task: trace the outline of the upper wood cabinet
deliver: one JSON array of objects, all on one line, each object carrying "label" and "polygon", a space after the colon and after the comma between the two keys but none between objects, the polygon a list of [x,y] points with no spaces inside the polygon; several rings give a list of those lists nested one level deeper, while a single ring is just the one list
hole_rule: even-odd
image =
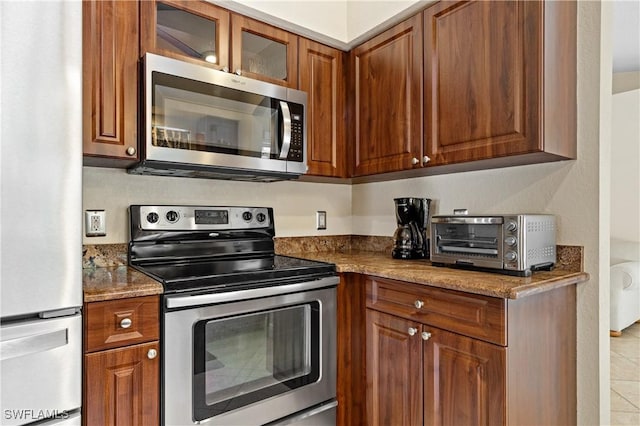
[{"label": "upper wood cabinet", "polygon": [[317,176],[338,177],[346,177],[345,115],[344,117],[346,97],[345,90],[344,55],[342,51],[320,44],[304,38],[299,38],[299,88],[308,94],[306,119],[307,123],[307,159],[309,167],[308,174]]},{"label": "upper wood cabinet", "polygon": [[142,24],[140,35],[142,53],[149,52],[190,62],[204,64],[217,69],[229,69],[230,65],[229,51],[230,13],[226,10],[204,1],[172,0],[144,1],[140,2]]},{"label": "upper wood cabinet", "polygon": [[291,33],[264,23],[240,15],[232,14],[231,52],[232,72],[239,73],[248,77],[266,81],[292,88],[298,88],[298,37]]},{"label": "upper wood cabinet", "polygon": [[409,169],[420,166],[422,149],[422,16],[418,14],[386,31],[352,50],[351,57],[353,72],[352,96],[354,96],[354,176],[360,176]]},{"label": "upper wood cabinet", "polygon": [[[513,1],[505,2],[473,1],[469,2],[440,2],[424,11],[424,81],[424,130],[425,152],[434,166],[488,159],[505,159],[494,164],[500,166],[572,158],[576,156],[576,2],[547,2]],[[493,164],[481,163],[484,167]]]},{"label": "upper wood cabinet", "polygon": [[138,41],[138,2],[110,0],[112,1],[83,1],[83,148],[85,165],[116,165],[119,161],[122,166],[135,163],[138,159],[137,152],[137,128],[138,60],[139,56]]}]

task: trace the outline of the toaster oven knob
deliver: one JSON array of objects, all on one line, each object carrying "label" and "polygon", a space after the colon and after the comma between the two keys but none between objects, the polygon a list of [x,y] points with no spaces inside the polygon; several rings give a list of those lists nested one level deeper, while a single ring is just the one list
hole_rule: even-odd
[{"label": "toaster oven knob", "polygon": [[516,222],[514,221],[509,221],[506,226],[507,230],[511,232],[516,231],[518,227]]},{"label": "toaster oven knob", "polygon": [[517,242],[517,241],[516,237],[512,236],[507,236],[504,241],[506,245],[511,246],[515,246]]},{"label": "toaster oven knob", "polygon": [[505,259],[510,262],[515,261],[517,258],[517,253],[513,251],[508,251],[505,255]]}]

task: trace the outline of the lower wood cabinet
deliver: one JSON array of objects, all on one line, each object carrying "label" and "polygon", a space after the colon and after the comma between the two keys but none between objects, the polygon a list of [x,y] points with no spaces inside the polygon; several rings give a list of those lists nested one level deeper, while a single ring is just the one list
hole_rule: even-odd
[{"label": "lower wood cabinet", "polygon": [[85,381],[86,403],[83,408],[83,418],[87,425],[149,425],[158,424],[159,414],[159,401],[158,397],[159,383],[159,360],[158,355],[159,345],[156,341],[150,343],[103,351],[85,355]]},{"label": "lower wood cabinet", "polygon": [[[576,323],[575,284],[518,299],[503,299],[374,277],[352,277],[349,282],[367,296],[362,310],[364,335],[358,342],[358,328],[353,328],[351,365],[362,365],[363,377],[350,374],[351,390],[366,389],[365,410],[351,410],[351,418],[342,419],[342,424],[397,425],[511,425],[532,424],[559,425],[576,424]],[[348,401],[357,406],[357,395]]]},{"label": "lower wood cabinet", "polygon": [[159,371],[160,366],[159,323],[159,296],[145,296],[140,297],[89,303],[84,305],[84,335],[83,396],[83,425],[150,425],[159,424]]}]

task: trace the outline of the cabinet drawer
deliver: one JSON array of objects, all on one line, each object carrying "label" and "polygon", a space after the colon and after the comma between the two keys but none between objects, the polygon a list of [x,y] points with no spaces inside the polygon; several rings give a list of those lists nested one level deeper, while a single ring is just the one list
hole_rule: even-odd
[{"label": "cabinet drawer", "polygon": [[377,278],[368,277],[366,285],[367,297],[367,307],[440,328],[501,345],[506,346],[506,312],[505,303],[503,299],[455,291],[439,289],[422,285]]},{"label": "cabinet drawer", "polygon": [[146,342],[159,339],[159,296],[154,296],[138,297],[85,304],[85,352],[90,352]]}]

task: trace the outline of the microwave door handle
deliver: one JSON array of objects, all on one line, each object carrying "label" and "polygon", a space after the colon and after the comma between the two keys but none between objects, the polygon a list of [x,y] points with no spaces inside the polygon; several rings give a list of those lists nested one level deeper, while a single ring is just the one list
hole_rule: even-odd
[{"label": "microwave door handle", "polygon": [[279,158],[285,160],[287,159],[290,148],[291,138],[291,116],[289,108],[287,103],[283,101],[279,102],[282,114],[283,120],[282,124],[283,126],[282,141],[282,145]]}]

